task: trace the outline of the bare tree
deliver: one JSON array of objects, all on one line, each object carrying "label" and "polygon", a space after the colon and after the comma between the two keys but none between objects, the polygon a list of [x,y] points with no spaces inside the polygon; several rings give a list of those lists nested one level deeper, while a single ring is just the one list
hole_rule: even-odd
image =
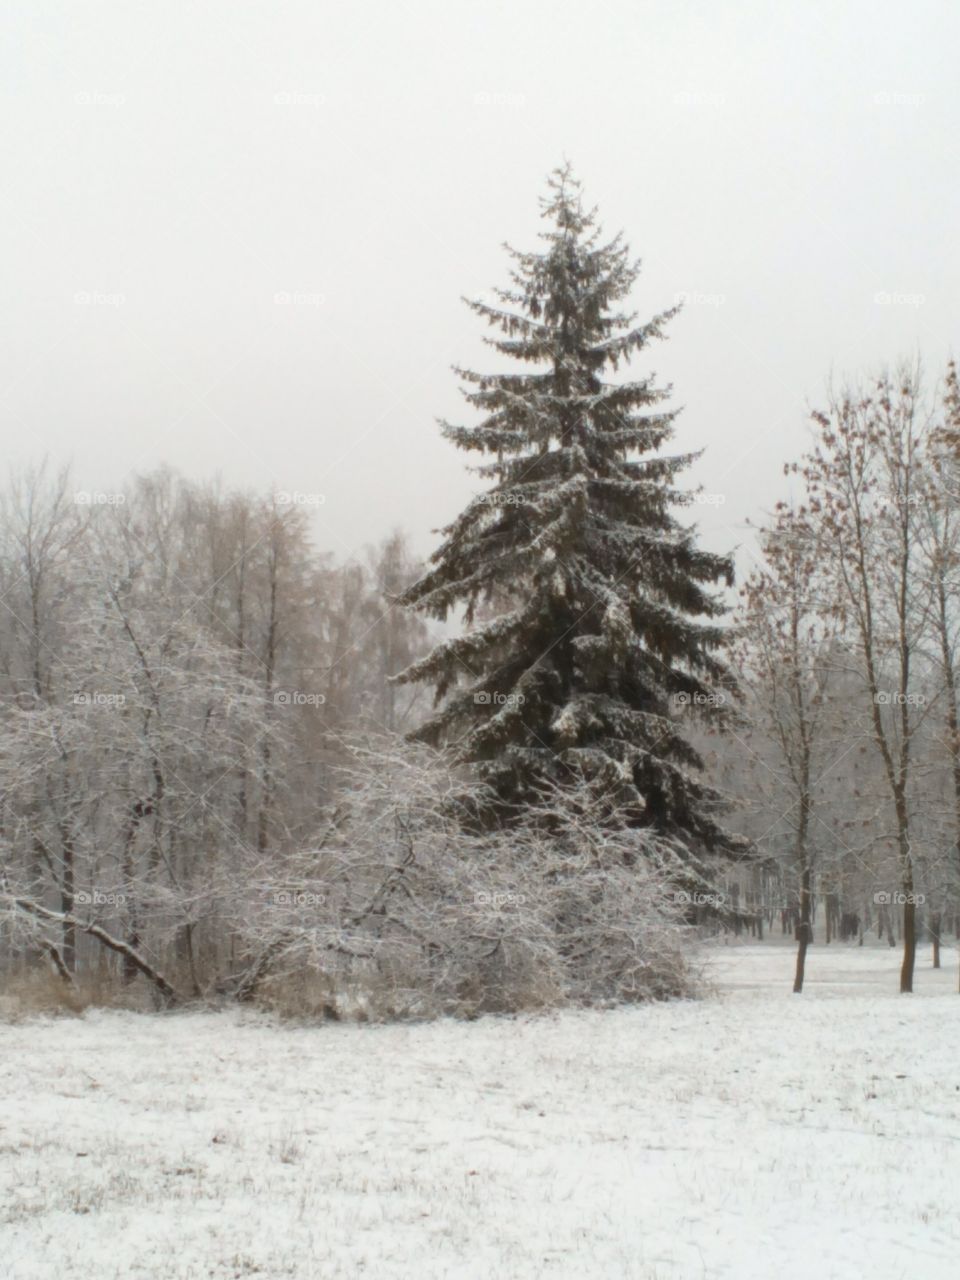
[{"label": "bare tree", "polygon": [[919,371],[902,368],[897,375],[882,374],[868,391],[847,390],[831,397],[828,410],[813,414],[819,439],[798,468],[808,489],[807,507],[833,574],[837,616],[854,640],[872,741],[880,757],[893,815],[903,913],[903,956],[900,991],[912,991],[916,946],[916,878],[910,826],[910,788],[914,739],[924,710],[915,689],[915,660],[921,647],[929,607],[917,566],[920,548],[913,508],[922,490],[919,475],[927,423],[922,410]]},{"label": "bare tree", "polygon": [[807,950],[812,938],[812,903],[814,860],[809,838],[814,806],[815,760],[822,754],[825,712],[832,672],[830,658],[838,627],[836,611],[826,608],[819,569],[822,552],[818,527],[810,522],[805,511],[779,504],[771,524],[760,532],[764,563],[750,575],[742,591],[742,633],[745,644],[744,669],[753,705],[776,746],[782,767],[784,818],[792,824],[794,836],[792,855],[799,883],[797,933],[798,947],[793,991],[802,992]]}]

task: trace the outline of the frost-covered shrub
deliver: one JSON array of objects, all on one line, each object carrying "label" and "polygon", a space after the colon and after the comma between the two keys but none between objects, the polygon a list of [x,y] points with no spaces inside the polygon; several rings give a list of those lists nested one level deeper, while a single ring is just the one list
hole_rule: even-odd
[{"label": "frost-covered shrub", "polygon": [[343,799],[314,847],[246,867],[228,901],[228,919],[239,940],[243,960],[232,990],[302,1016],[390,1017],[513,1011],[564,1004],[656,999],[689,994],[693,980],[683,952],[685,932],[674,888],[683,865],[677,850],[648,833],[599,822],[589,792],[566,788],[546,793],[521,824],[495,831],[471,830],[463,799],[463,780],[441,756],[393,744],[357,750]]}]

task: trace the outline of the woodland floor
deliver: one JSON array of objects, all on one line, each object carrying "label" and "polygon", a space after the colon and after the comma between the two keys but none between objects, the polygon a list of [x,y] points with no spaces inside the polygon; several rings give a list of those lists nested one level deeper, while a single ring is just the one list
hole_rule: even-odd
[{"label": "woodland floor", "polygon": [[883,947],[815,946],[808,959],[808,987],[802,998],[791,995],[792,949],[776,941],[711,947],[706,957],[718,994],[705,1000],[622,1010],[414,1025],[296,1027],[237,1011],[156,1015],[92,1011],[79,1018],[37,1017],[0,1025],[0,1274],[11,1280],[190,1280],[213,1277],[527,1280],[533,1278],[817,1280],[953,1280],[960,1272],[960,1011],[955,950],[937,973],[921,948],[915,996],[897,995],[898,955]]}]

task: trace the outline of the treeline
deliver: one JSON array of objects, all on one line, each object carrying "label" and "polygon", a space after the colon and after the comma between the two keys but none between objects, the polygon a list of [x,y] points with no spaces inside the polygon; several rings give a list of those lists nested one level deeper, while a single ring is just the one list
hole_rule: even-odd
[{"label": "treeline", "polygon": [[766,857],[767,863],[733,878],[754,910],[769,917],[780,910],[800,941],[795,988],[800,989],[818,900],[826,938],[869,932],[903,943],[901,989],[912,990],[917,938],[932,939],[937,964],[941,933],[960,916],[960,474],[960,391],[956,366],[951,363],[937,388],[925,391],[919,369],[907,366],[837,390],[813,417],[814,439],[806,455],[786,470],[796,491],[792,502],[780,502],[759,534],[760,557],[744,583],[739,621],[740,667],[747,696],[740,728],[712,757],[726,790],[736,797],[738,821]]},{"label": "treeline", "polygon": [[[128,978],[137,971],[130,952],[166,966],[174,955],[196,990],[219,965],[202,963],[197,948],[219,953],[231,940],[215,936],[208,901],[210,883],[245,851],[284,853],[309,841],[333,795],[344,733],[400,731],[415,713],[416,691],[396,689],[386,677],[418,656],[427,644],[426,627],[393,602],[419,571],[404,537],[396,533],[360,561],[338,565],[312,547],[305,508],[287,495],[269,498],[189,482],[166,470],[136,478],[120,493],[92,493],[76,489],[68,473],[39,469],[12,479],[0,497],[0,844],[4,892],[64,917],[63,925],[37,932],[20,911],[6,912],[1,928],[3,965],[29,965],[41,945],[66,976],[95,962],[107,979],[121,961]],[[128,948],[109,956],[72,921],[76,917],[102,924]]]},{"label": "treeline", "polygon": [[[470,305],[519,372],[458,371],[478,424],[442,426],[488,484],[445,529],[428,567],[418,566],[398,534],[359,561],[338,565],[310,545],[307,494],[243,495],[185,481],[165,471],[133,480],[123,493],[83,493],[42,469],[12,481],[0,501],[0,958],[9,969],[51,966],[66,989],[97,974],[111,990],[140,977],[164,1000],[222,992],[241,998],[309,983],[332,1008],[373,997],[392,1010],[437,1011],[644,998],[690,991],[681,927],[701,919],[757,933],[777,919],[798,936],[795,989],[800,991],[819,904],[830,935],[860,938],[867,929],[902,941],[901,990],[912,991],[918,937],[938,939],[960,910],[960,384],[953,364],[930,394],[910,366],[837,390],[814,416],[811,448],[786,471],[793,499],[777,503],[758,535],[736,619],[729,618],[733,560],[701,549],[696,528],[677,518],[696,498],[679,481],[694,455],[669,453],[676,412],[652,376],[625,382],[617,373],[662,336],[677,307],[639,323],[626,303],[640,272],[621,236],[607,240],[567,164],[549,176],[540,253],[512,251],[511,287]],[[430,638],[425,618],[448,629]]]},{"label": "treeline", "polygon": [[[719,686],[713,696],[731,711],[722,732],[698,727],[686,699],[675,698],[674,719],[703,755],[708,779],[728,801],[727,827],[746,836],[743,858],[715,864],[716,884],[704,911],[677,889],[684,852],[651,833],[588,820],[589,788],[535,801],[522,831],[479,833],[435,798],[438,787],[460,797],[474,785],[462,768],[400,747],[396,736],[421,724],[431,701],[424,691],[389,679],[430,651],[425,623],[398,603],[423,571],[398,533],[358,561],[339,565],[313,547],[305,508],[294,501],[221,491],[163,471],[134,479],[121,494],[78,493],[67,474],[41,469],[12,479],[0,498],[0,828],[4,904],[0,960],[7,975],[34,971],[41,956],[64,983],[116,989],[141,974],[158,993],[251,995],[268,983],[320,977],[321,1004],[331,1009],[361,974],[374,975],[391,1008],[510,1007],[575,991],[597,997],[684,991],[680,920],[709,918],[740,931],[796,934],[798,991],[818,920],[821,941],[878,938],[903,945],[901,989],[912,990],[918,939],[939,944],[960,926],[960,396],[953,364],[932,393],[910,367],[837,392],[815,416],[812,448],[788,472],[795,493],[763,523],[730,635],[742,698]],[[566,971],[575,934],[578,953],[611,959],[609,936],[626,937],[631,957],[585,982],[582,966]],[[592,839],[600,852],[579,863]]]}]

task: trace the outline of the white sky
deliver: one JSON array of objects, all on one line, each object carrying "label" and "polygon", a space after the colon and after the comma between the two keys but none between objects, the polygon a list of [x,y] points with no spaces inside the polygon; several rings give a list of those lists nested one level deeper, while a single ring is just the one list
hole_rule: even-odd
[{"label": "white sky", "polygon": [[[723,550],[747,539],[743,526],[786,492],[781,465],[804,447],[806,404],[820,400],[827,376],[921,353],[932,375],[956,346],[960,276],[957,254],[960,4],[931,0],[825,3],[542,0],[330,3],[325,0],[176,2],[7,0],[2,16],[3,170],[0,200],[5,265],[0,352],[0,421],[10,462],[74,459],[78,487],[111,489],[130,471],[168,462],[194,477],[220,474],[226,484],[324,493],[316,521],[318,542],[342,557],[402,524],[424,553],[477,485],[460,454],[439,437],[435,416],[472,421],[448,366],[489,362],[479,323],[458,299],[506,281],[502,240],[533,248],[546,172],[569,156],[610,233],[621,228],[645,267],[635,299],[642,318],[671,304],[680,290],[694,296],[648,364],[675,385],[679,448],[707,447],[691,478],[725,500],[696,510],[707,545]],[[282,291],[307,300],[277,304]]]}]

